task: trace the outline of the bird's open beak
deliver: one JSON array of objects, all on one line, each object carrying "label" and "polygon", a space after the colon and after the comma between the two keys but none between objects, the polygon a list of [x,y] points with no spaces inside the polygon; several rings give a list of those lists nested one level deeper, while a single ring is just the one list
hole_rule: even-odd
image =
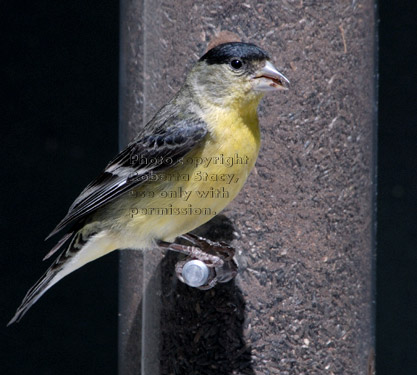
[{"label": "bird's open beak", "polygon": [[280,90],[287,90],[290,82],[286,77],[277,70],[271,62],[267,61],[262,68],[255,72],[255,74],[253,78],[254,90],[258,91],[265,92]]}]

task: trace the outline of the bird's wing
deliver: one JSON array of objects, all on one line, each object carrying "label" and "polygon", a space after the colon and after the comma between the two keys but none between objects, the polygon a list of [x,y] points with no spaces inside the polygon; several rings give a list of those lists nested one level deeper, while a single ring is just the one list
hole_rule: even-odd
[{"label": "bird's wing", "polygon": [[87,186],[73,203],[64,219],[56,227],[47,238],[52,236],[68,224],[78,220],[113,200],[122,194],[148,180],[150,175],[160,172],[176,164],[202,140],[207,133],[207,128],[205,122],[198,120],[177,120],[174,126],[159,131],[155,134],[145,136],[132,142],[109,163],[103,173]]}]

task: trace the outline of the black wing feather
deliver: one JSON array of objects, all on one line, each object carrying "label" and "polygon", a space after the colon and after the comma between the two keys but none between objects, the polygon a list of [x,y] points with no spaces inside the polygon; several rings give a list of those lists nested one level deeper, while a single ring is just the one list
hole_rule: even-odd
[{"label": "black wing feather", "polygon": [[173,126],[165,130],[161,130],[156,134],[150,134],[132,142],[109,163],[103,173],[90,183],[73,203],[64,219],[56,227],[47,238],[52,236],[70,223],[82,218],[147,180],[150,175],[163,170],[176,164],[202,140],[207,133],[206,124],[202,121],[195,121],[179,120]]}]

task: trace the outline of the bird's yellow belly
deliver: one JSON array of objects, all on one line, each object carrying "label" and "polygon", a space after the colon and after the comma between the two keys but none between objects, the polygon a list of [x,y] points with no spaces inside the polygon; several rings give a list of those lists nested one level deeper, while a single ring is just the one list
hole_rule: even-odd
[{"label": "bird's yellow belly", "polygon": [[221,211],[229,203],[234,199],[241,189],[255,163],[259,149],[259,132],[256,117],[253,125],[256,131],[245,125],[235,121],[235,127],[229,125],[226,129],[219,128],[219,135],[214,129],[204,141],[204,146],[192,151],[177,165],[157,175],[155,179],[131,191],[131,203],[128,208],[126,227],[130,233],[135,233],[140,238],[142,233],[146,233],[146,239],[141,237],[141,241],[148,242],[158,239],[170,242],[180,235],[188,232],[205,223]]}]

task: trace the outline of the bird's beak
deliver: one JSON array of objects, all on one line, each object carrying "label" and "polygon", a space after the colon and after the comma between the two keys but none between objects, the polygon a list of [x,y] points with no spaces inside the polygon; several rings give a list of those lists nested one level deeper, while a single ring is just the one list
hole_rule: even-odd
[{"label": "bird's beak", "polygon": [[265,65],[260,69],[256,71],[253,80],[253,88],[255,91],[266,92],[280,90],[287,90],[290,82],[285,76],[278,71],[270,61],[266,61]]}]

